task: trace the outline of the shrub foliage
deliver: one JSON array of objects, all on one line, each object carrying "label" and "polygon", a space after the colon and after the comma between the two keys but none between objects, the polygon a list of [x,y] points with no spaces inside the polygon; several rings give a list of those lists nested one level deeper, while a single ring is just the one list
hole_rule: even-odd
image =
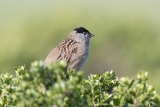
[{"label": "shrub foliage", "polygon": [[7,73],[0,75],[0,106],[7,107],[27,107],[25,106],[32,107],[117,107],[160,107],[160,96],[156,92],[153,86],[147,84],[148,74],[147,72],[141,71],[138,73],[137,77],[133,78],[123,77],[119,79],[116,77],[114,72],[110,71],[106,71],[100,74],[90,74],[87,79],[83,79],[83,74],[81,71],[75,72],[72,70],[67,71],[66,68],[67,64],[63,61],[51,64],[51,65],[45,68],[42,63],[37,61],[32,63],[29,70],[25,69],[25,66],[21,66],[15,69],[16,76],[13,76]]}]

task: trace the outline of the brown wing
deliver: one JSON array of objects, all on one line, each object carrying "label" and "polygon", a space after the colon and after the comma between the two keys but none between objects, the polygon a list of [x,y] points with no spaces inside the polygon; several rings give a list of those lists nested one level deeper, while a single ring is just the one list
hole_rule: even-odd
[{"label": "brown wing", "polygon": [[77,53],[77,42],[70,38],[67,38],[61,42],[60,43],[57,47],[52,50],[47,57],[44,62],[44,65],[48,65],[53,62],[56,62],[58,60],[67,60],[65,61],[69,62],[73,54],[73,53]]}]

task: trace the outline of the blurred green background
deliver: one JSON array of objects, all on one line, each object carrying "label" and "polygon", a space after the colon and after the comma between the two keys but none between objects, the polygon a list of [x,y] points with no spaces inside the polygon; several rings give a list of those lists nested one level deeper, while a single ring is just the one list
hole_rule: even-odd
[{"label": "blurred green background", "polygon": [[89,0],[87,1],[83,0],[79,1],[70,0],[66,1],[20,1],[0,1],[0,72],[3,73],[8,72],[14,74],[14,68],[23,65],[30,66],[30,62],[37,60],[44,60],[50,51],[62,40],[68,36],[69,32],[76,27],[82,26],[88,29],[92,33],[96,35],[91,41],[90,48],[90,55],[88,60],[83,70],[86,76],[91,73],[95,73],[102,72],[105,70],[113,70],[118,77],[124,76],[128,76],[132,77],[136,75],[139,70],[144,70],[149,72],[149,83],[155,86],[159,94],[160,92],[160,86],[158,82],[160,79],[159,77],[160,73],[160,14],[160,1],[93,1]]}]

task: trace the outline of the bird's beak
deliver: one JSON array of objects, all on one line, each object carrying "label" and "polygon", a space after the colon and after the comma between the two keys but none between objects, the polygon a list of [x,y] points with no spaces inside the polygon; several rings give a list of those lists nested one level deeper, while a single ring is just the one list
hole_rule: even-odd
[{"label": "bird's beak", "polygon": [[94,37],[95,35],[94,34],[90,34],[90,37]]}]

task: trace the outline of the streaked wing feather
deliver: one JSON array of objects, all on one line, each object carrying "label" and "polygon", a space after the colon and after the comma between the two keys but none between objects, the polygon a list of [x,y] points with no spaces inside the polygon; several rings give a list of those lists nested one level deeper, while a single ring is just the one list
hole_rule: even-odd
[{"label": "streaked wing feather", "polygon": [[69,38],[67,38],[61,42],[60,43],[57,47],[52,50],[47,57],[44,62],[44,65],[48,65],[53,62],[55,62],[61,60],[65,60],[69,63],[72,56],[72,54],[77,52],[77,42]]}]

